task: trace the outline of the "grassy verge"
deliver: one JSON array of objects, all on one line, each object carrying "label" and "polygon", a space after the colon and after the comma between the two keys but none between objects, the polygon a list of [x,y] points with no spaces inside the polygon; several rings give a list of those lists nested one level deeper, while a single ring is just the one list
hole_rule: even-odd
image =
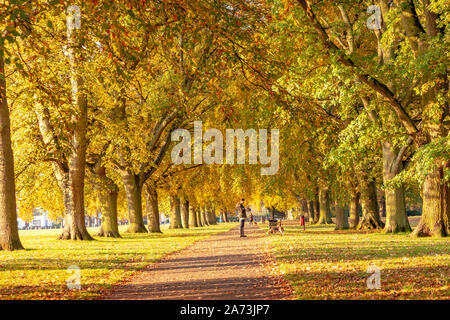
[{"label": "grassy verge", "polygon": [[[20,232],[21,241],[27,250],[8,252],[0,251],[0,299],[94,299],[111,286],[127,279],[135,272],[145,267],[172,252],[183,249],[197,241],[231,228],[236,224],[226,223],[208,227],[174,230],[164,229],[162,234],[122,234],[123,239],[96,238],[96,241],[81,242],[56,240],[62,230],[28,230]],[[68,290],[66,280],[72,275],[66,269],[72,265],[80,267],[81,290]],[[97,230],[92,228],[89,233],[94,234]],[[121,231],[126,227],[122,226]]]},{"label": "grassy verge", "polygon": [[[334,226],[307,226],[306,233],[298,225],[285,225],[285,236],[273,235],[266,237],[267,244],[271,246],[276,259],[277,268],[275,272],[281,272],[290,282],[298,299],[450,299],[450,288],[449,284],[450,270],[450,239],[422,238],[412,238],[405,234],[388,235],[377,232],[364,232],[348,230],[344,231],[334,231]],[[367,280],[373,273],[367,273],[370,264],[377,266],[380,270],[381,289],[368,289]],[[266,224],[260,227],[267,228]]]}]

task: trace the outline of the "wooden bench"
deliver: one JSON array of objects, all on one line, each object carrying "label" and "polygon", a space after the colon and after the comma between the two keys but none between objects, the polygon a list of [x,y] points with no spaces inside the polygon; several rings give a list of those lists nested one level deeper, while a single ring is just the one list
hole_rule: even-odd
[{"label": "wooden bench", "polygon": [[280,232],[282,236],[283,235],[284,229],[281,224],[281,220],[280,220],[272,219],[274,220],[269,220],[269,229],[267,233],[265,234],[272,234],[278,232]]}]

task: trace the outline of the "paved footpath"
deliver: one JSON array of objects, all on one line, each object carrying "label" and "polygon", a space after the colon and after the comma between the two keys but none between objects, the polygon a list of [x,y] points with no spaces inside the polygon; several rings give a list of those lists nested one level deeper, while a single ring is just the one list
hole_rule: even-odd
[{"label": "paved footpath", "polygon": [[246,222],[246,238],[240,238],[238,227],[226,232],[218,234],[197,242],[188,248],[171,254],[139,273],[127,283],[115,287],[105,295],[102,299],[115,300],[133,299],[138,300],[156,299],[167,300],[173,299],[214,300],[228,299],[232,300],[263,299],[293,299],[292,290],[287,281],[280,277],[271,275],[268,266],[273,265],[273,259],[264,240],[264,231],[255,226],[249,226]]}]

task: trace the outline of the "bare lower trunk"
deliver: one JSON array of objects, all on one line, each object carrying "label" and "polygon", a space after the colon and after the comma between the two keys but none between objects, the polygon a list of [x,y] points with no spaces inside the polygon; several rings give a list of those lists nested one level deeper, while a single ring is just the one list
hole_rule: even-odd
[{"label": "bare lower trunk", "polygon": [[379,193],[380,191],[378,199],[380,215],[382,217],[386,217],[386,199],[384,191],[380,190],[379,189]]},{"label": "bare lower trunk", "polygon": [[197,219],[196,208],[190,206],[189,211],[189,227],[191,228],[195,227],[199,227],[199,225]]},{"label": "bare lower trunk", "polygon": [[176,229],[183,228],[181,218],[181,208],[180,198],[176,195],[171,195],[170,197],[171,213],[170,220],[170,224],[169,228],[172,229]]},{"label": "bare lower trunk", "polygon": [[317,193],[317,197],[315,201],[314,202],[314,212],[315,214],[313,223],[316,224],[319,222],[320,212],[320,203],[318,198],[319,196]]},{"label": "bare lower trunk", "polygon": [[215,212],[215,208],[208,208],[207,213],[207,221],[209,225],[213,225],[217,224],[217,220]]},{"label": "bare lower trunk", "polygon": [[329,202],[329,193],[328,189],[324,188],[320,188],[319,192],[320,210],[318,224],[332,224],[331,213]]},{"label": "bare lower trunk", "polygon": [[[423,206],[421,219],[418,225],[413,231],[412,236],[427,236],[442,237],[450,235],[450,185],[448,182],[444,182],[444,166],[440,166],[426,177],[422,188]],[[446,166],[447,170],[450,166],[450,161]]]},{"label": "bare lower trunk", "polygon": [[105,237],[120,238],[118,227],[117,214],[117,204],[118,192],[108,192],[98,196],[101,204],[101,226],[96,236]]},{"label": "bare lower trunk", "polygon": [[86,142],[87,121],[87,99],[84,84],[79,65],[81,60],[81,52],[79,49],[77,36],[74,30],[69,30],[68,35],[69,46],[68,51],[69,60],[71,67],[71,84],[73,107],[73,115],[70,120],[73,132],[71,139],[71,152],[68,158],[68,169],[63,182],[66,214],[65,219],[66,224],[60,239],[85,240],[93,240],[86,230],[85,223],[84,188],[85,178],[87,140]]},{"label": "bare lower trunk", "polygon": [[406,232],[410,232],[411,228],[406,214],[405,202],[404,193],[404,187],[394,189],[386,189],[386,222],[384,232],[389,233]]},{"label": "bare lower trunk", "polygon": [[310,200],[309,202],[308,200],[308,208],[310,220],[310,223],[314,223],[314,221],[316,216],[314,208],[314,201]]},{"label": "bare lower trunk", "polygon": [[203,207],[201,210],[201,214],[202,224],[203,226],[207,226],[209,225],[207,217],[207,211],[206,207]]},{"label": "bare lower trunk", "polygon": [[[386,222],[384,232],[388,233],[407,232],[412,231],[407,217],[406,210],[404,189],[403,185],[397,188],[387,186],[385,191],[386,211]],[[395,150],[391,144],[387,143],[383,143],[383,175],[384,183],[388,185],[388,182],[403,170],[403,167],[401,161],[396,162],[398,155],[398,150]]]},{"label": "bare lower trunk", "polygon": [[10,122],[6,93],[6,85],[4,69],[4,62],[3,53],[0,49],[0,250],[13,250],[24,249],[20,241],[18,231],[16,206],[15,189],[14,162],[11,139]]},{"label": "bare lower trunk", "polygon": [[102,213],[101,218],[101,226],[96,236],[105,237],[119,238],[121,237],[119,233],[118,227],[117,214],[117,204],[118,192],[114,193],[109,193],[102,196],[100,200]]},{"label": "bare lower trunk", "polygon": [[158,197],[156,188],[149,183],[147,183],[145,189],[146,206],[148,226],[148,233],[161,233],[160,224],[160,217],[158,205]]},{"label": "bare lower trunk", "polygon": [[335,230],[340,230],[347,229],[349,228],[348,217],[348,216],[344,208],[337,203],[336,203],[335,207],[336,221],[336,226]]},{"label": "bare lower trunk", "polygon": [[360,197],[362,205],[363,216],[357,228],[358,229],[375,229],[382,228],[385,226],[381,220],[378,206],[375,181],[368,181],[368,176],[365,174],[361,174],[360,185]]},{"label": "bare lower trunk", "polygon": [[197,222],[198,226],[200,227],[204,226],[204,221],[203,221],[201,212],[200,208],[196,208],[196,212]]},{"label": "bare lower trunk", "polygon": [[359,223],[359,201],[360,195],[358,191],[357,190],[353,190],[351,194],[350,209],[349,228],[353,229],[357,228],[357,227]]},{"label": "bare lower trunk", "polygon": [[181,201],[181,212],[182,224],[183,228],[189,228],[189,202],[188,200],[185,200]]},{"label": "bare lower trunk", "polygon": [[74,181],[69,178],[70,174],[66,174],[64,180],[62,189],[65,209],[64,226],[63,232],[58,239],[65,240],[94,240],[89,234],[86,228],[85,222],[84,191],[81,196],[80,191],[82,188],[80,185],[80,180]]},{"label": "bare lower trunk", "polygon": [[309,221],[310,219],[308,208],[308,203],[307,199],[302,198],[300,201],[301,213],[305,218],[305,222]]},{"label": "bare lower trunk", "polygon": [[228,223],[229,222],[228,217],[228,213],[226,210],[224,213],[224,222]]},{"label": "bare lower trunk", "polygon": [[143,218],[142,203],[142,186],[140,185],[139,176],[131,173],[127,171],[124,171],[122,176],[127,199],[128,210],[129,218],[129,228],[124,232],[129,233],[147,233],[147,230],[144,224]]},{"label": "bare lower trunk", "polygon": [[96,236],[118,238],[120,237],[118,228],[117,213],[117,204],[118,192],[119,190],[114,181],[107,176],[105,167],[98,166],[93,169],[94,180],[93,182],[95,190],[101,206],[101,226]]}]

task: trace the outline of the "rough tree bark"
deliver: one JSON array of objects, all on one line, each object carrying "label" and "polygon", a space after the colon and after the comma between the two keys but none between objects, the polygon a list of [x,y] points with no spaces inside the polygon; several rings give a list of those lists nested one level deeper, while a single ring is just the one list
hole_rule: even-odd
[{"label": "rough tree bark", "polygon": [[315,212],[314,220],[314,224],[317,224],[319,220],[320,214],[320,210],[319,193],[319,189],[317,188],[315,193],[314,208],[314,214]]},{"label": "rough tree bark", "polygon": [[426,177],[422,190],[423,204],[421,220],[420,219],[418,226],[413,230],[412,236],[427,236],[442,237],[450,235],[450,183],[442,183],[444,180],[444,168],[450,168],[450,161],[444,166],[440,166]]},{"label": "rough tree bark", "polygon": [[180,199],[176,194],[174,195],[170,195],[170,204],[171,208],[170,223],[169,229],[176,229],[183,228],[181,218],[181,204]]},{"label": "rough tree bark", "polygon": [[351,193],[350,207],[349,228],[354,229],[356,229],[359,223],[359,203],[360,195],[358,191],[354,189]]},{"label": "rough tree bark", "polygon": [[196,211],[197,223],[199,227],[205,226],[204,225],[202,217],[201,210],[200,208],[196,208],[195,213]]},{"label": "rough tree bark", "polygon": [[78,41],[78,36],[76,30],[68,27],[68,47],[67,51],[71,70],[70,74],[71,82],[73,112],[70,122],[73,132],[70,143],[71,147],[68,157],[68,162],[67,167],[61,169],[62,173],[59,183],[63,190],[65,209],[65,222],[63,232],[58,239],[87,240],[93,240],[86,229],[85,223],[84,188],[85,179],[86,157],[87,139],[86,141],[87,121],[87,98],[84,86],[84,81],[81,75],[80,64],[82,59],[81,54],[81,47]]},{"label": "rough tree bark", "polygon": [[189,201],[185,199],[182,199],[181,202],[181,212],[182,224],[183,228],[189,228]]},{"label": "rough tree bark", "polygon": [[15,188],[14,164],[11,137],[9,112],[6,93],[6,83],[4,69],[4,53],[0,50],[0,250],[14,250],[23,249],[18,232],[16,207]]},{"label": "rough tree bark", "polygon": [[225,210],[224,213],[224,222],[228,223],[229,222],[228,217],[228,211]]},{"label": "rough tree bark", "polygon": [[391,180],[399,173],[403,170],[402,160],[399,156],[401,157],[402,153],[394,148],[390,143],[385,142],[382,144],[383,152],[383,178],[384,182],[387,186],[385,190],[386,212],[386,222],[384,232],[389,233],[406,232],[410,232],[411,230],[406,212],[404,189],[403,185],[397,188],[388,185],[390,180]]},{"label": "rough tree bark", "polygon": [[158,197],[156,188],[150,183],[148,181],[145,186],[145,192],[146,206],[148,226],[148,233],[162,233],[160,227],[160,217],[158,205]]},{"label": "rough tree bark", "polygon": [[374,229],[383,228],[384,225],[380,218],[376,190],[376,185],[375,181],[369,181],[369,176],[365,173],[360,173],[360,197],[362,205],[363,215],[361,220],[358,225],[357,229]]},{"label": "rough tree bark", "polygon": [[122,171],[122,178],[127,199],[128,210],[129,218],[129,226],[125,232],[128,233],[146,233],[148,232],[144,224],[143,216],[142,203],[142,187],[139,175],[133,174],[127,170]]},{"label": "rough tree bark", "polygon": [[336,223],[335,231],[336,230],[340,230],[347,229],[349,228],[348,217],[348,216],[344,208],[345,207],[340,206],[336,201],[335,205]]},{"label": "rough tree bark", "polygon": [[385,194],[384,190],[378,189],[378,195],[377,193],[378,198],[377,199],[379,206],[380,216],[382,217],[386,217],[386,201]]},{"label": "rough tree bark", "polygon": [[309,221],[310,221],[310,217],[308,207],[308,203],[307,199],[303,198],[300,201],[301,207],[301,211],[303,215],[305,218],[305,223]]},{"label": "rough tree bark", "polygon": [[85,176],[79,173],[77,169],[71,170],[69,168],[69,173],[65,172],[61,174],[57,174],[58,178],[57,179],[59,185],[62,190],[65,210],[64,225],[63,233],[60,235],[59,239],[66,240],[70,239],[73,240],[93,240],[86,229],[85,222],[84,193],[84,178],[82,183],[80,179],[80,175]]},{"label": "rough tree bark", "polygon": [[207,209],[208,208],[205,207],[201,208],[201,214],[202,224],[203,226],[207,226],[209,225],[207,216],[208,215],[207,210]]},{"label": "rough tree bark", "polygon": [[318,224],[332,224],[331,213],[329,201],[329,192],[327,188],[323,187],[322,186],[319,190],[319,200],[320,204],[319,217]]},{"label": "rough tree bark", "polygon": [[314,201],[310,200],[308,202],[308,209],[310,218],[310,222],[311,224],[315,222],[314,221],[316,217],[315,211],[314,208]]},{"label": "rough tree bark", "polygon": [[215,225],[217,224],[217,220],[215,212],[215,208],[211,207],[209,208],[207,208],[207,212],[206,217],[207,215],[207,221],[209,225]]},{"label": "rough tree bark", "polygon": [[101,207],[101,226],[96,236],[119,238],[120,236],[118,228],[118,221],[117,202],[119,189],[113,180],[107,176],[105,167],[101,166],[97,166],[94,170],[94,185]]},{"label": "rough tree bark", "polygon": [[189,227],[191,228],[195,227],[199,227],[199,225],[197,219],[196,208],[192,206],[190,206],[189,211]]}]

